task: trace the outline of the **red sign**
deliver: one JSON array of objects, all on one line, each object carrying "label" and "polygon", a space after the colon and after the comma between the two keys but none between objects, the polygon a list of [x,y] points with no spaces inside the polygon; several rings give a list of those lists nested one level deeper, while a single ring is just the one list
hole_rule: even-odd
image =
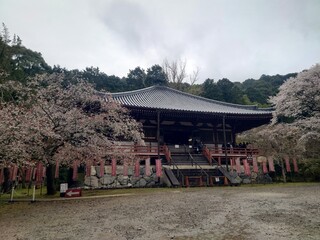
[{"label": "red sign", "polygon": [[162,175],[162,164],[161,159],[156,159],[156,175],[157,177],[161,177]]},{"label": "red sign", "polygon": [[81,197],[82,193],[82,190],[80,189],[68,189],[65,194],[65,197],[69,198],[74,197]]}]

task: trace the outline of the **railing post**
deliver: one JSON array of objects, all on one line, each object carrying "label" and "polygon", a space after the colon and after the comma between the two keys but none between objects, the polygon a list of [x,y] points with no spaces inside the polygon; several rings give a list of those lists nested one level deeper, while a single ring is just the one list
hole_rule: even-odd
[{"label": "railing post", "polygon": [[186,187],[189,187],[189,177],[187,176],[185,176],[185,179]]}]

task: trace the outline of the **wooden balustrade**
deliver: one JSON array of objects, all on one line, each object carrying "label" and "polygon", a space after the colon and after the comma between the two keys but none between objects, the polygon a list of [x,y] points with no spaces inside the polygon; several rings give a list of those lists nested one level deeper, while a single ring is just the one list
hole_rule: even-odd
[{"label": "wooden balustrade", "polygon": [[[108,150],[111,154],[114,153],[118,152],[120,153],[124,153],[136,155],[144,155],[144,156],[148,155],[152,156],[153,154],[155,157],[158,153],[158,146],[145,146],[129,144],[118,144],[120,145],[115,145],[111,146]],[[165,154],[165,150],[164,146],[160,146],[159,151],[160,155],[164,155]]]},{"label": "wooden balustrade", "polygon": [[226,151],[228,156],[240,157],[244,157],[252,155],[252,156],[256,155],[260,154],[259,153],[258,149],[239,148],[230,148],[216,147],[215,147],[208,148],[209,152],[210,152],[211,156],[224,156]]},{"label": "wooden balustrade", "polygon": [[[221,158],[225,158],[225,154],[227,154],[227,157],[240,157],[257,156],[259,153],[258,149],[236,148],[211,147],[210,147],[204,146],[202,150],[203,155],[207,158],[208,162],[212,165],[212,156],[218,159],[219,164],[221,164]],[[110,147],[107,152],[110,154],[123,153],[128,154],[132,154],[138,156],[158,156],[158,146],[152,145],[147,145],[145,146],[132,144],[121,143],[117,145],[116,144]],[[171,164],[171,153],[168,146],[164,145],[159,147],[159,154],[165,157],[168,163]]]}]

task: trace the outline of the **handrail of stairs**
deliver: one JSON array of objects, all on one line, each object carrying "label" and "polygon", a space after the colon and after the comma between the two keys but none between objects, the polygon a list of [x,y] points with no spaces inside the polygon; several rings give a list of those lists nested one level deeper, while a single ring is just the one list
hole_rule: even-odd
[{"label": "handrail of stairs", "polygon": [[178,167],[178,166],[172,158],[171,157],[171,161],[170,161],[173,167],[173,169],[176,168],[177,172],[177,177],[179,178],[181,174],[181,185],[184,186],[184,175]]},{"label": "handrail of stairs", "polygon": [[212,157],[211,159],[212,163],[219,166],[219,162],[217,161]]},{"label": "handrail of stairs", "polygon": [[202,174],[204,173],[206,176],[207,187],[209,184],[209,176],[207,172],[203,170],[203,168],[197,163],[198,162],[194,160],[190,152],[191,151],[188,151],[189,157],[191,160],[192,165],[195,164],[197,169],[197,167],[199,167]]}]

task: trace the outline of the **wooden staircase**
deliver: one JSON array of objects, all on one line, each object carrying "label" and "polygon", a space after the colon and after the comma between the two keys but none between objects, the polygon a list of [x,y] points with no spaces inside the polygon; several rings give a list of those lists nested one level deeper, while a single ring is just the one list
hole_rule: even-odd
[{"label": "wooden staircase", "polygon": [[243,180],[235,173],[228,172],[225,167],[221,166],[215,159],[212,155],[209,155],[205,148],[201,154],[191,154],[189,149],[185,146],[180,148],[167,147],[167,154],[170,158],[168,161],[169,165],[173,165],[171,171],[165,169],[165,174],[170,181],[172,186],[178,186],[177,182],[179,182],[181,186],[203,186],[226,185],[239,185]]}]

